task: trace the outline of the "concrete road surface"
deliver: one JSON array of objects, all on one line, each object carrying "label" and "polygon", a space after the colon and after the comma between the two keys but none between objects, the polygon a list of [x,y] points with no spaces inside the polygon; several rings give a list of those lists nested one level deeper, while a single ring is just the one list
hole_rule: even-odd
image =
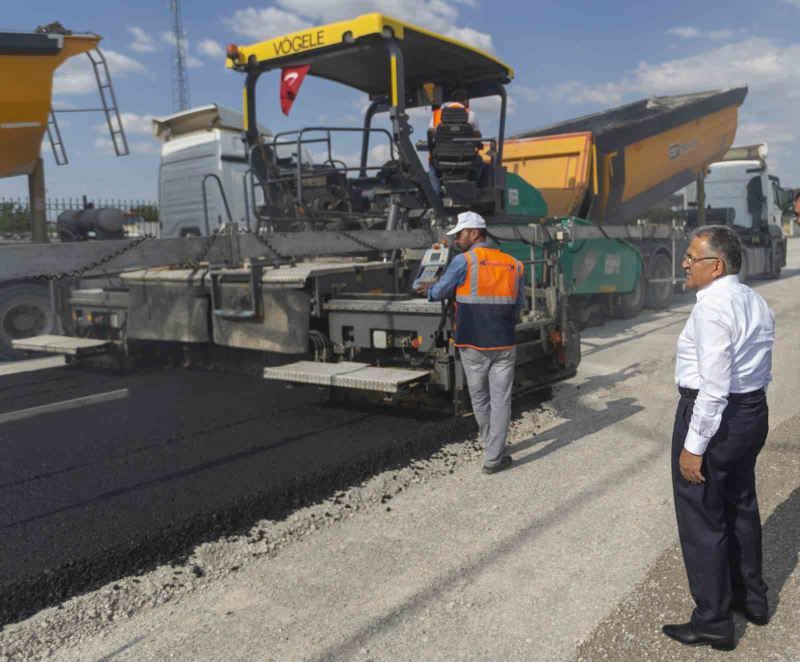
[{"label": "concrete road surface", "polygon": [[[662,621],[688,618],[690,608],[680,562],[675,553],[676,536],[669,475],[669,444],[677,395],[673,381],[675,341],[694,300],[686,294],[671,309],[585,332],[580,376],[557,388],[546,417],[521,411],[513,431],[514,468],[489,478],[480,473],[478,458],[411,485],[387,502],[373,502],[352,516],[307,531],[273,553],[252,559],[192,589],[138,609],[106,614],[97,605],[117,588],[108,586],[10,626],[0,633],[0,654],[41,656],[51,653],[56,660],[433,660],[704,659],[711,651],[688,650],[662,639],[656,632]],[[772,433],[759,464],[773,623],[765,628],[739,626],[740,646],[730,659],[800,659],[796,623],[799,585],[797,572],[800,391],[800,242],[792,240],[784,278],[754,283],[776,313],[778,331],[773,380],[769,394]],[[243,541],[232,541],[213,547],[219,558]],[[391,482],[391,470],[373,479]],[[64,632],[45,645],[50,631]]]}]

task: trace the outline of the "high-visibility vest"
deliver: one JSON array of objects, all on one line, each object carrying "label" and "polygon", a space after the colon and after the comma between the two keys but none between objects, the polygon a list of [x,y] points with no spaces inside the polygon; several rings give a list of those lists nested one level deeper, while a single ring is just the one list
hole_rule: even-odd
[{"label": "high-visibility vest", "polygon": [[455,345],[459,347],[469,347],[480,350],[507,349],[515,346],[515,330],[517,319],[517,302],[524,268],[521,262],[497,249],[485,247],[474,247],[465,254],[467,269],[465,280],[456,290],[456,314]]},{"label": "high-visibility vest", "polygon": [[433,110],[432,124],[434,125],[432,127],[434,131],[439,125],[441,123],[442,111],[445,107],[448,108],[461,108],[467,110],[466,106],[459,102],[446,102],[439,107]]}]

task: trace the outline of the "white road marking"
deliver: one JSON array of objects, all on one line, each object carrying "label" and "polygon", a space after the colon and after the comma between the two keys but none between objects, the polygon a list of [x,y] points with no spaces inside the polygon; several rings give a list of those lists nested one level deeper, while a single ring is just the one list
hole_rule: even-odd
[{"label": "white road marking", "polygon": [[34,417],[39,415],[72,409],[124,398],[128,397],[129,393],[129,389],[122,389],[83,397],[19,410],[6,413],[0,415],[0,424]]}]

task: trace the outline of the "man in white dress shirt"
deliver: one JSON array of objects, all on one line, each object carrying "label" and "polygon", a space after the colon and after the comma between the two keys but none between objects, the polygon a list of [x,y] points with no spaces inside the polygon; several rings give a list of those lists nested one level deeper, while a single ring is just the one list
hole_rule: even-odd
[{"label": "man in white dress shirt", "polygon": [[695,233],[683,262],[687,288],[697,290],[697,302],[679,338],[677,347],[676,380],[681,395],[675,418],[672,447],[673,490],[679,535],[690,588],[696,605],[689,623],[663,626],[664,634],[682,643],[730,650],[735,646],[732,610],[740,612],[751,622],[762,626],[768,622],[767,587],[762,577],[762,532],[755,488],[755,464],[768,432],[767,386],[771,378],[772,349],[774,342],[774,315],[762,297],[738,280],[743,251],[737,235],[724,225],[701,226]]}]

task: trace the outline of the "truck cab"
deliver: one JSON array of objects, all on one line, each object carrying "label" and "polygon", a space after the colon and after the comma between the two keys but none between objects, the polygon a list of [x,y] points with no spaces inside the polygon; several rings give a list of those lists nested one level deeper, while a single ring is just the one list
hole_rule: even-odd
[{"label": "truck cab", "polygon": [[[707,170],[704,182],[704,198],[706,210],[706,223],[722,223],[730,226],[739,234],[745,253],[740,277],[744,280],[751,276],[778,277],[786,259],[786,241],[781,228],[783,193],[779,178],[770,172],[766,144],[731,147],[721,161],[712,163]],[[689,210],[697,210],[697,184],[692,184],[685,188],[685,199]]]},{"label": "truck cab", "polygon": [[[243,193],[246,187],[246,176],[249,169],[247,149],[243,138],[244,120],[240,112],[215,104],[210,104],[153,120],[153,134],[161,143],[161,153],[158,194],[162,236],[166,238],[189,236],[207,236],[226,222],[231,221],[243,227],[250,227],[250,202]],[[266,127],[258,125],[259,134],[265,139],[271,135]],[[203,207],[204,188],[207,199],[207,211]],[[229,220],[225,202],[231,215]]]}]

